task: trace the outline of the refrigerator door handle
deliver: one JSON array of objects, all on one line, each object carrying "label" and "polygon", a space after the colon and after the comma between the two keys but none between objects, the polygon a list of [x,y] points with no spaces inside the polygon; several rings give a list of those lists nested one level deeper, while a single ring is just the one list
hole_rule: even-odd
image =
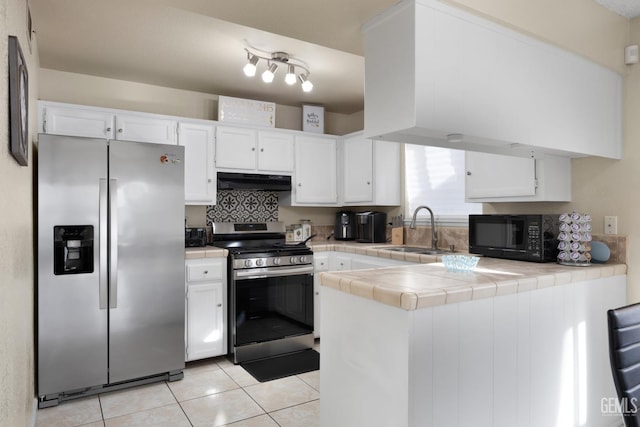
[{"label": "refrigerator door handle", "polygon": [[99,309],[108,309],[108,265],[107,261],[108,239],[108,192],[107,179],[101,178],[99,181]]},{"label": "refrigerator door handle", "polygon": [[118,254],[118,229],[117,206],[117,179],[109,179],[109,202],[110,224],[110,274],[109,281],[110,285],[109,290],[109,307],[113,309],[117,307],[117,292]]}]

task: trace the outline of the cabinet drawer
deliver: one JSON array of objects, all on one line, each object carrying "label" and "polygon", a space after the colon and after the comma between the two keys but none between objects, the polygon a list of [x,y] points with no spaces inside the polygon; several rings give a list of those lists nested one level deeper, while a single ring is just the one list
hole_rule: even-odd
[{"label": "cabinet drawer", "polygon": [[205,264],[187,265],[187,281],[191,282],[194,281],[221,280],[223,273],[222,263],[218,264]]}]

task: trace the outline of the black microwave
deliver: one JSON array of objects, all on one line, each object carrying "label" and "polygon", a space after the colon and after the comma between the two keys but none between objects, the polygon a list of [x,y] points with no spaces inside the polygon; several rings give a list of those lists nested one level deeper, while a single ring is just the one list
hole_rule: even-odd
[{"label": "black microwave", "polygon": [[556,261],[558,250],[558,241],[559,215],[545,215],[539,214],[527,215],[487,214],[485,215],[469,215],[469,252],[491,257],[525,261],[542,262]]}]

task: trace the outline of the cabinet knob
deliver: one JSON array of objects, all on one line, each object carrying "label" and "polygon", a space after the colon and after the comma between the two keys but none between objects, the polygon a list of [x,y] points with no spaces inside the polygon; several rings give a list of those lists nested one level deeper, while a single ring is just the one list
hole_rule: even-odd
[{"label": "cabinet knob", "polygon": [[298,183],[298,187],[301,187],[302,185],[302,183]]},{"label": "cabinet knob", "polygon": [[216,305],[218,306],[216,307],[222,307],[222,304],[220,303]]},{"label": "cabinet knob", "polygon": [[212,179],[208,179],[208,183],[211,183],[212,181]]},{"label": "cabinet knob", "polygon": [[251,147],[253,148],[250,150],[255,151],[255,147]]},{"label": "cabinet knob", "polygon": [[316,292],[315,295],[319,295],[319,292]]},{"label": "cabinet knob", "polygon": [[118,130],[119,133],[122,133],[123,131],[122,127],[121,129],[120,127]]},{"label": "cabinet knob", "polygon": [[111,127],[107,127],[106,130],[106,132],[111,132]]},{"label": "cabinet knob", "polygon": [[264,148],[262,148],[261,147],[260,152],[264,152]]},{"label": "cabinet knob", "polygon": [[469,171],[467,171],[466,174],[467,176],[471,176],[473,174]]},{"label": "cabinet knob", "polygon": [[367,185],[370,185],[370,181],[367,181]]},{"label": "cabinet knob", "polygon": [[205,269],[204,274],[208,274],[208,270],[206,270]]}]

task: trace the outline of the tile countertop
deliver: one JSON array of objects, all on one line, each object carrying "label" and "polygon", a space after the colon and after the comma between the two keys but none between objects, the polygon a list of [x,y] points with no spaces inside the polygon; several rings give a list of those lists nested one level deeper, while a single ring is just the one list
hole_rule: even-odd
[{"label": "tile countertop", "polygon": [[[321,285],[406,310],[412,310],[429,307],[534,290],[545,287],[562,285],[574,282],[627,274],[627,264],[594,264],[588,267],[579,267],[563,266],[556,263],[534,263],[481,257],[475,271],[466,273],[448,272],[440,262],[364,270],[320,273]],[[381,253],[387,252],[379,244],[377,250]]]},{"label": "tile countertop", "polygon": [[224,249],[212,246],[208,246],[204,247],[185,248],[185,259],[193,259],[212,258],[227,257],[228,251]]}]

